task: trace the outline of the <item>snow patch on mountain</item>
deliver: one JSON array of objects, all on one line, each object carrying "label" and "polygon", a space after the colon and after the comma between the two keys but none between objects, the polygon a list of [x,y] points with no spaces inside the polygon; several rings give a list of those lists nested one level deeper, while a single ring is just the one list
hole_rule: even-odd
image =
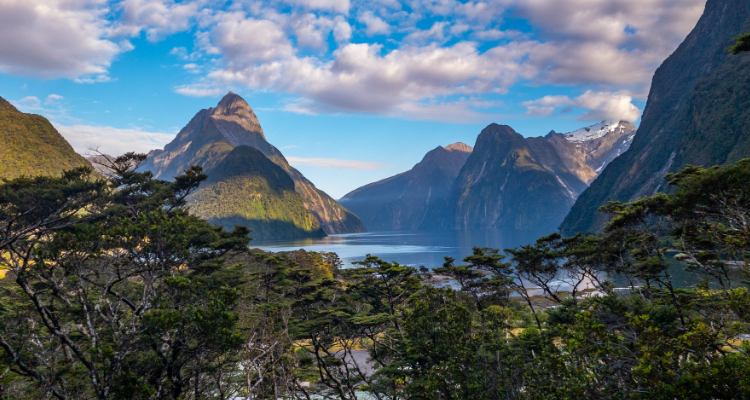
[{"label": "snow patch on mountain", "polygon": [[603,121],[601,123],[574,131],[569,133],[563,134],[564,138],[569,141],[575,143],[587,142],[601,138],[614,131],[619,127],[620,123],[616,121]]}]

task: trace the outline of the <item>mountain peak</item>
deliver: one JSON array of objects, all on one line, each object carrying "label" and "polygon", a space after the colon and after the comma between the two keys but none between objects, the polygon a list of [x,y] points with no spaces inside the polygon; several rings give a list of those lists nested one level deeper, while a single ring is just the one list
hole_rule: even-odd
[{"label": "mountain peak", "polygon": [[468,152],[469,153],[473,151],[472,147],[464,143],[460,142],[456,142],[444,148],[447,150],[452,150],[464,152]]},{"label": "mountain peak", "polygon": [[564,134],[563,135],[568,141],[576,143],[592,141],[603,137],[619,128],[622,122],[618,121],[602,121],[602,122],[588,127],[582,128],[572,132]]},{"label": "mountain peak", "polygon": [[215,120],[220,120],[238,124],[243,128],[249,131],[257,133],[265,139],[259,120],[251,107],[242,97],[230,91],[222,99],[215,108],[209,110],[210,116]]},{"label": "mountain peak", "polygon": [[16,112],[18,112],[18,110],[10,103],[4,99],[5,98],[0,97],[0,110]]}]

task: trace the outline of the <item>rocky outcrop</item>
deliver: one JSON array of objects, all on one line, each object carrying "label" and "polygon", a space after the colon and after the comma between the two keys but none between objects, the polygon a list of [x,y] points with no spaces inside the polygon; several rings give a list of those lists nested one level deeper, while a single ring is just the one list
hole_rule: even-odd
[{"label": "rocky outcrop", "polygon": [[230,92],[219,103],[216,108],[199,111],[186,126],[178,133],[177,137],[162,150],[156,150],[151,152],[143,168],[153,171],[156,177],[162,179],[172,179],[191,165],[199,165],[209,172],[234,148],[240,146],[248,146],[258,150],[288,174],[295,184],[295,190],[300,194],[306,208],[316,217],[327,234],[364,232],[364,225],[356,216],[314,185],[288,163],[279,150],[267,142],[258,119],[250,106],[239,96]]},{"label": "rocky outcrop", "polygon": [[551,143],[567,168],[587,184],[591,184],[609,163],[629,149],[636,132],[637,127],[631,123],[624,121],[618,122],[604,122],[566,134],[559,134],[552,132],[545,137]]}]

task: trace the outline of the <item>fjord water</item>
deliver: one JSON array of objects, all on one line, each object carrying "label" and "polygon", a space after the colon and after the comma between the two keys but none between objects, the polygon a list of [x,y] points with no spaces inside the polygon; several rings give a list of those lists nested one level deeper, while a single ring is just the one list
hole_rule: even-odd
[{"label": "fjord water", "polygon": [[[458,265],[465,256],[471,255],[473,247],[488,247],[502,250],[533,243],[539,238],[554,232],[535,230],[511,231],[487,230],[446,230],[444,231],[410,231],[376,232],[335,235],[317,239],[307,239],[283,241],[252,241],[251,247],[274,252],[292,251],[302,249],[309,251],[337,253],[343,262],[345,268],[354,266],[353,262],[362,261],[369,254],[390,262],[395,261],[403,265],[418,267],[423,266],[431,269],[442,266],[445,257],[453,257]],[[674,260],[674,253],[670,253],[669,258],[671,266],[668,271],[675,286],[680,288],[695,287],[704,276],[697,272],[686,271],[685,265]],[[633,284],[640,286],[645,282],[630,282],[618,276],[611,277],[616,287],[625,289]],[[733,281],[739,284],[742,279],[739,271],[732,271]],[[570,290],[569,286],[561,280],[559,290]]]},{"label": "fjord water", "polygon": [[442,266],[445,257],[453,257],[459,262],[465,257],[472,254],[472,247],[488,247],[502,250],[532,243],[538,238],[553,233],[539,230],[507,231],[490,230],[447,230],[443,231],[410,231],[378,232],[332,235],[324,238],[283,241],[253,241],[250,246],[264,250],[276,252],[304,249],[310,251],[337,253],[344,263],[344,267],[351,267],[353,262],[364,260],[368,253],[384,260],[417,267],[424,266],[431,269]]}]

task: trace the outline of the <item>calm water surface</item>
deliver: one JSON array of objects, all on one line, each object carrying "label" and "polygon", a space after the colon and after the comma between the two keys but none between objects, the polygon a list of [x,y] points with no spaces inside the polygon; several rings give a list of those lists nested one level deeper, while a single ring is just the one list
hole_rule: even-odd
[{"label": "calm water surface", "polygon": [[[490,230],[451,230],[437,232],[427,231],[372,232],[368,233],[339,235],[332,235],[324,238],[289,241],[253,241],[250,245],[263,250],[277,252],[304,249],[310,251],[337,253],[344,263],[344,267],[351,267],[353,262],[365,260],[366,255],[371,254],[387,261],[393,261],[417,267],[424,266],[431,269],[442,265],[446,256],[455,258],[459,262],[465,257],[471,254],[473,246],[503,249],[516,247],[535,242],[537,238],[553,233],[546,231],[530,230],[513,232]],[[669,270],[677,287],[691,287],[697,284],[703,276],[698,273],[685,271],[684,265],[672,259],[672,266]],[[629,287],[629,282],[618,277],[611,277],[618,287]],[[566,285],[562,285],[561,290],[567,290]]]},{"label": "calm water surface", "polygon": [[471,254],[473,246],[496,248],[501,250],[531,243],[540,237],[552,233],[532,230],[516,232],[489,230],[452,230],[439,232],[425,231],[372,232],[358,234],[332,235],[324,238],[289,241],[253,241],[250,246],[276,252],[303,249],[312,251],[337,253],[348,268],[354,262],[364,260],[367,254],[371,254],[387,261],[394,261],[411,266],[433,268],[442,266],[445,256],[453,257],[459,261]]}]

